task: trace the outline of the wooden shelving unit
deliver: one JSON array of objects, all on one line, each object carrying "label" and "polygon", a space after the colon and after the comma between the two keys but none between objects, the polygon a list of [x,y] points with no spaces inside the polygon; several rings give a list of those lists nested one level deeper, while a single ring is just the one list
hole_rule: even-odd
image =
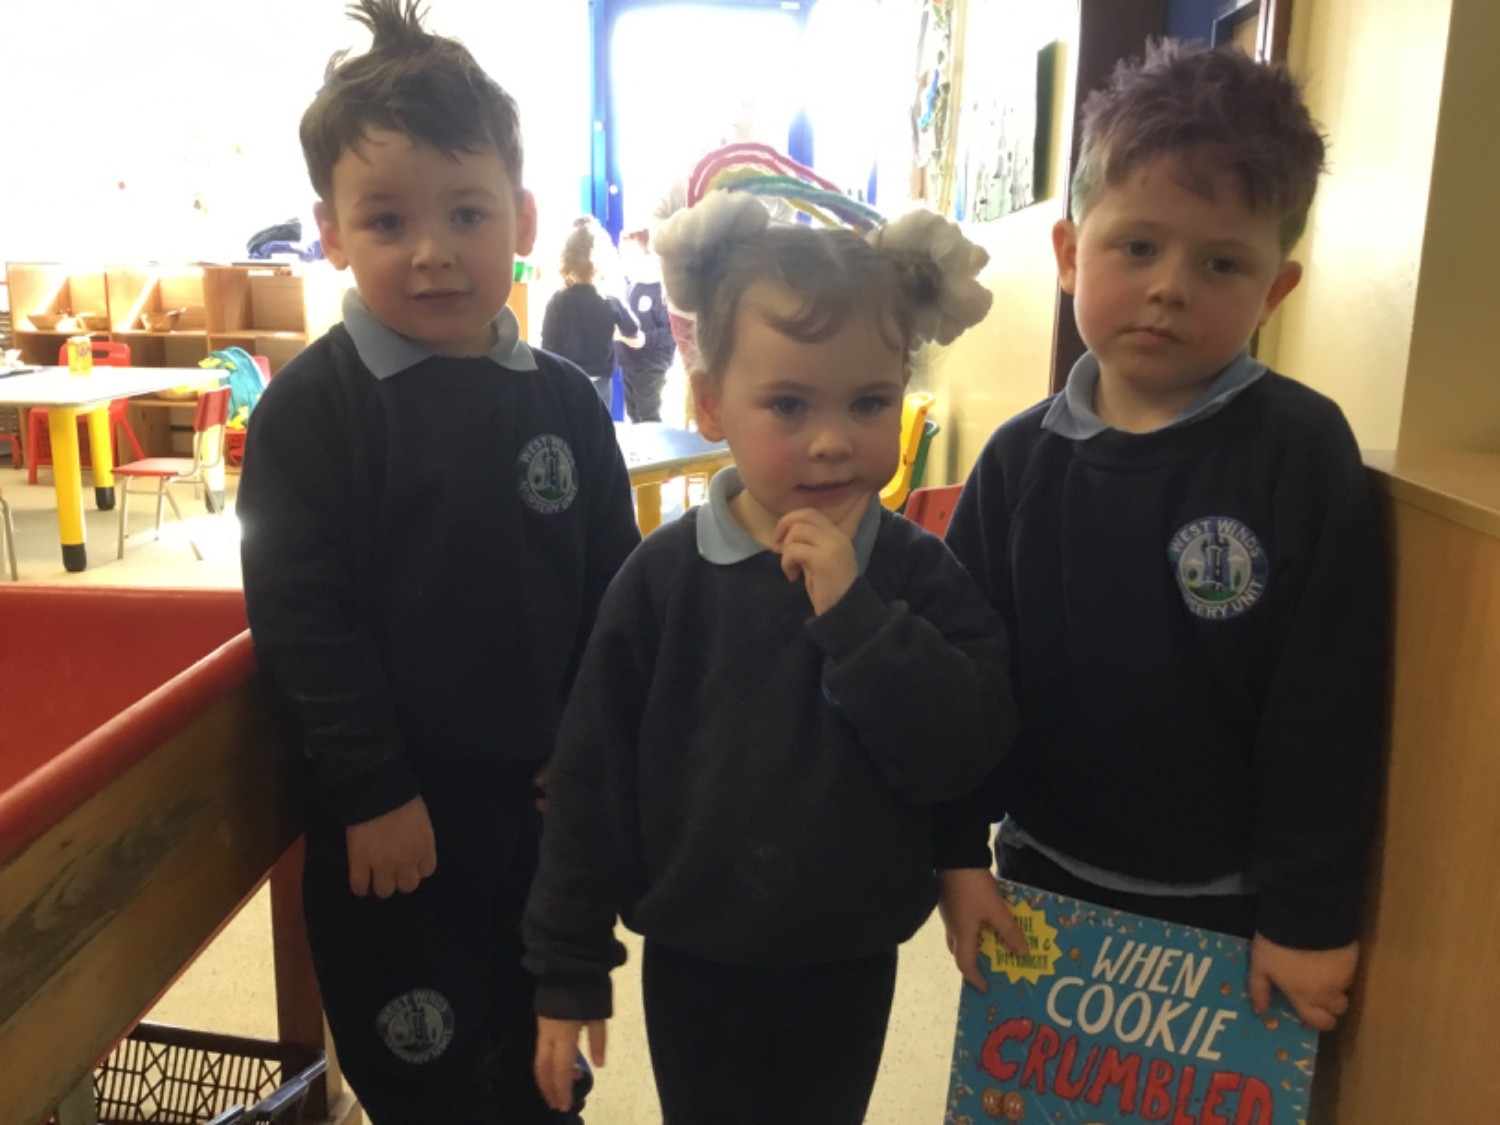
[{"label": "wooden shelving unit", "polygon": [[[142,366],[195,366],[213,350],[207,343],[203,269],[199,267],[117,266],[106,267],[105,274],[110,305],[111,339],[130,344],[133,363]],[[184,309],[173,331],[160,332],[147,329],[142,315],[175,310]]]},{"label": "wooden shelving unit", "polygon": [[[338,296],[342,288],[330,268],[295,266],[287,263],[87,266],[12,262],[5,267],[14,324],[15,344],[28,364],[56,365],[61,344],[80,330],[40,330],[29,322],[29,313],[92,314],[107,317],[108,328],[86,333],[97,339],[129,343],[135,366],[193,367],[214,351],[233,346],[269,359],[273,375],[338,318]],[[149,454],[190,453],[191,406],[160,399],[132,404],[131,423]],[[146,329],[141,314],[183,309],[172,332]]]},{"label": "wooden shelving unit", "polygon": [[273,373],[305,346],[309,336],[307,297],[303,279],[284,267],[209,266],[204,268],[204,290],[208,313],[210,350],[233,346],[270,358]]},{"label": "wooden shelving unit", "polygon": [[[107,317],[109,308],[106,279],[103,269],[70,269],[62,264],[7,265],[7,284],[10,295],[14,347],[21,349],[25,362],[56,364],[59,346],[70,336],[84,334],[81,330],[37,329],[29,320],[30,313],[61,313],[88,314]],[[108,339],[110,335],[106,329],[86,332],[96,339]]]},{"label": "wooden shelving unit", "polygon": [[[215,350],[234,345],[270,359],[273,374],[334,320],[324,299],[309,300],[310,287],[304,272],[289,264],[268,262],[261,264],[157,266],[115,265],[99,268],[47,263],[7,263],[6,270],[14,321],[15,343],[28,363],[55,364],[60,342],[79,331],[37,329],[28,319],[30,313],[89,313],[108,317],[108,328],[88,333],[98,339],[118,340],[131,344],[133,363],[142,366],[191,366]],[[184,309],[173,331],[157,332],[145,328],[141,314]]]}]

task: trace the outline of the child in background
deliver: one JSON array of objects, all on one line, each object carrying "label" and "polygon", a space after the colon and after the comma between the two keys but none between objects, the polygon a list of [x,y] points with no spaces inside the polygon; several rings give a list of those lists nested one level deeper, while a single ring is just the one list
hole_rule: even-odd
[{"label": "child in background", "polygon": [[663,385],[675,351],[672,328],[663,295],[659,264],[651,248],[649,234],[645,229],[624,235],[621,247],[622,260],[629,285],[625,304],[641,328],[640,334],[632,339],[616,330],[616,358],[622,373],[627,417],[632,423],[661,421],[660,405]]},{"label": "child in background", "polygon": [[576,220],[561,252],[560,273],[566,287],[553,295],[545,310],[542,334],[542,348],[573,362],[589,376],[606,408],[610,407],[615,366],[614,342],[617,337],[628,341],[641,338],[640,327],[618,297],[602,295],[595,283],[615,282],[620,276],[617,256],[607,233],[593,218],[585,216]]},{"label": "child in background", "polygon": [[[1252,938],[1249,990],[1258,1011],[1279,987],[1309,1027],[1328,1030],[1345,1011],[1358,953],[1359,906],[1379,784],[1387,652],[1385,564],[1358,447],[1336,404],[1252,359],[1246,345],[1299,280],[1302,267],[1287,257],[1308,218],[1325,146],[1291,78],[1232,49],[1194,53],[1167,42],[1118,72],[1084,107],[1084,141],[1072,193],[1074,216],[1054,228],[1055,256],[1088,352],[1073,368],[1064,391],[1000,427],[978,459],[955,511],[947,540],[1005,618],[1013,643],[1022,732],[991,793],[975,800],[969,836],[975,849],[1003,814],[995,846],[1003,876],[1095,903]],[[950,873],[943,904],[961,969],[972,967],[981,919],[1001,905],[988,869]]]},{"label": "child in background", "polygon": [[624,957],[611,932],[617,916],[646,938],[642,973],[647,1033],[666,1121],[852,1125],[862,1120],[883,1049],[899,947],[928,917],[936,898],[935,870],[948,866],[941,805],[968,792],[1000,758],[1015,729],[1000,621],[940,541],[882,506],[877,495],[896,468],[909,352],[921,339],[949,339],[984,316],[990,296],[973,278],[985,256],[936,215],[912,215],[864,239],[852,231],[769,225],[767,208],[751,195],[716,191],[661,229],[657,244],[674,306],[696,314],[701,367],[691,375],[703,435],[728,442],[737,464],[713,478],[708,502],[655,534],[633,555],[609,590],[560,734],[538,880],[526,913],[527,965],[539,974],[537,1079],[552,1106],[565,1105],[580,1034],[602,1063],[611,971]]},{"label": "child in background", "polygon": [[350,10],[374,35],[368,53],[335,59],[300,128],[328,260],[355,276],[341,323],[287,364],[259,402],[248,438],[239,498],[247,612],[260,663],[297,718],[305,749],[306,921],[321,993],[342,1068],[373,1125],[576,1122],[542,1103],[531,1074],[534,1053],[533,978],[520,967],[519,917],[535,869],[540,817],[534,779],[551,753],[562,705],[605,587],[637,539],[627,474],[606,412],[573,366],[527,348],[507,307],[515,254],[532,249],[536,206],[523,185],[517,106],[459,43],[426,33],[411,2],[363,0]]}]

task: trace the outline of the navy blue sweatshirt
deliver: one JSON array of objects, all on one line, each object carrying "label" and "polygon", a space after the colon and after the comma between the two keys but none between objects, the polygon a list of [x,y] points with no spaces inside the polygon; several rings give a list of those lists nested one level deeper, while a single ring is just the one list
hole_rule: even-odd
[{"label": "navy blue sweatshirt", "polygon": [[600,378],[612,375],[615,365],[613,333],[616,328],[625,336],[635,336],[640,327],[618,298],[602,296],[592,284],[573,284],[559,291],[549,301],[544,315],[541,348],[574,362],[591,377]]},{"label": "navy blue sweatshirt", "polygon": [[975,816],[969,847],[983,864],[984,825],[1008,812],[1036,840],[1096,867],[1159,882],[1195,883],[1244,872],[1258,889],[1257,930],[1289,947],[1330,948],[1353,941],[1379,783],[1388,649],[1386,563],[1356,442],[1335,403],[1273,372],[1264,376],[1211,417],[1141,435],[1111,431],[1073,441],[1040,428],[1050,400],[1001,426],[979,457],[954,514],[947,541],[1006,619],[1013,645],[1013,682],[1021,718],[1021,736]]},{"label": "navy blue sweatshirt", "polygon": [[664,301],[661,281],[633,283],[628,290],[626,303],[646,340],[641,347],[633,347],[617,341],[615,346],[616,360],[624,373],[664,372],[670,365],[675,351],[675,344],[670,325],[670,317]]},{"label": "navy blue sweatshirt", "polygon": [[392,810],[418,794],[422,776],[454,767],[524,774],[549,757],[565,695],[605,587],[638,539],[625,467],[610,423],[591,384],[572,366],[537,351],[535,371],[510,370],[487,358],[429,357],[382,380],[374,377],[340,324],[294,359],[266,389],[249,431],[238,499],[247,608],[258,657],[297,712],[308,755],[346,825]]},{"label": "navy blue sweatshirt", "polygon": [[540,866],[524,924],[529,966],[539,977],[537,1012],[554,1018],[601,1019],[610,1015],[609,970],[624,959],[611,931],[617,914],[634,930],[669,947],[726,965],[812,966],[886,950],[914,934],[935,904],[935,806],[971,791],[997,762],[1015,730],[999,620],[940,540],[882,508],[865,572],[831,611],[813,618],[803,584],[786,581],[778,555],[762,550],[729,564],[709,563],[698,549],[700,508],[653,534],[627,562],[608,592],[560,733]]}]

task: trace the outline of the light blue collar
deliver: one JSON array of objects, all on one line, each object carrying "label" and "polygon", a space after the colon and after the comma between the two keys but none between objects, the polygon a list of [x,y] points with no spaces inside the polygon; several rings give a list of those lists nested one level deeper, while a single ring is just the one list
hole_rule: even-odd
[{"label": "light blue collar", "polygon": [[[696,537],[699,555],[708,562],[718,565],[732,565],[768,550],[739,525],[729,509],[729,503],[744,487],[737,471],[732,465],[715,474],[710,483],[707,502],[697,509]],[[879,529],[881,507],[878,497],[872,496],[853,539],[857,564],[860,573],[865,573]]]},{"label": "light blue collar", "polygon": [[[1086,440],[1112,428],[1094,413],[1093,402],[1100,374],[1098,359],[1087,351],[1071,368],[1064,392],[1056,397],[1042,420],[1042,428],[1072,440]],[[1243,351],[1222,370],[1195,400],[1159,429],[1164,429],[1202,420],[1217,412],[1268,371],[1267,367],[1249,356],[1248,351]]]},{"label": "light blue collar", "polygon": [[[386,379],[422,362],[436,354],[423,345],[393,330],[376,317],[356,289],[351,288],[344,296],[342,308],[344,322],[361,360],[377,379]],[[513,312],[506,306],[492,321],[498,341],[486,355],[499,366],[515,371],[536,371],[537,365],[531,350],[519,337],[519,324]]]}]

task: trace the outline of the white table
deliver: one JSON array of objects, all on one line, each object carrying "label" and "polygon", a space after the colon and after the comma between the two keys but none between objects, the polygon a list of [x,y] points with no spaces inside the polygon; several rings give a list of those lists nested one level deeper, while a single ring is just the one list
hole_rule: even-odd
[{"label": "white table", "polygon": [[709,441],[697,432],[667,426],[661,423],[616,423],[617,441],[624,455],[630,480],[636,494],[636,511],[639,530],[645,537],[661,524],[661,485],[673,477],[700,475],[707,477],[734,462],[726,443]]},{"label": "white table", "polygon": [[47,408],[62,555],[66,570],[77,572],[87,568],[83,517],[80,455],[76,422],[81,415],[87,419],[97,507],[101,510],[113,510],[115,499],[109,420],[107,406],[110,400],[157,393],[179,385],[214,382],[217,373],[202,368],[130,367],[96,366],[89,375],[73,375],[64,367],[45,367],[36,372],[0,377],[0,405]]}]

